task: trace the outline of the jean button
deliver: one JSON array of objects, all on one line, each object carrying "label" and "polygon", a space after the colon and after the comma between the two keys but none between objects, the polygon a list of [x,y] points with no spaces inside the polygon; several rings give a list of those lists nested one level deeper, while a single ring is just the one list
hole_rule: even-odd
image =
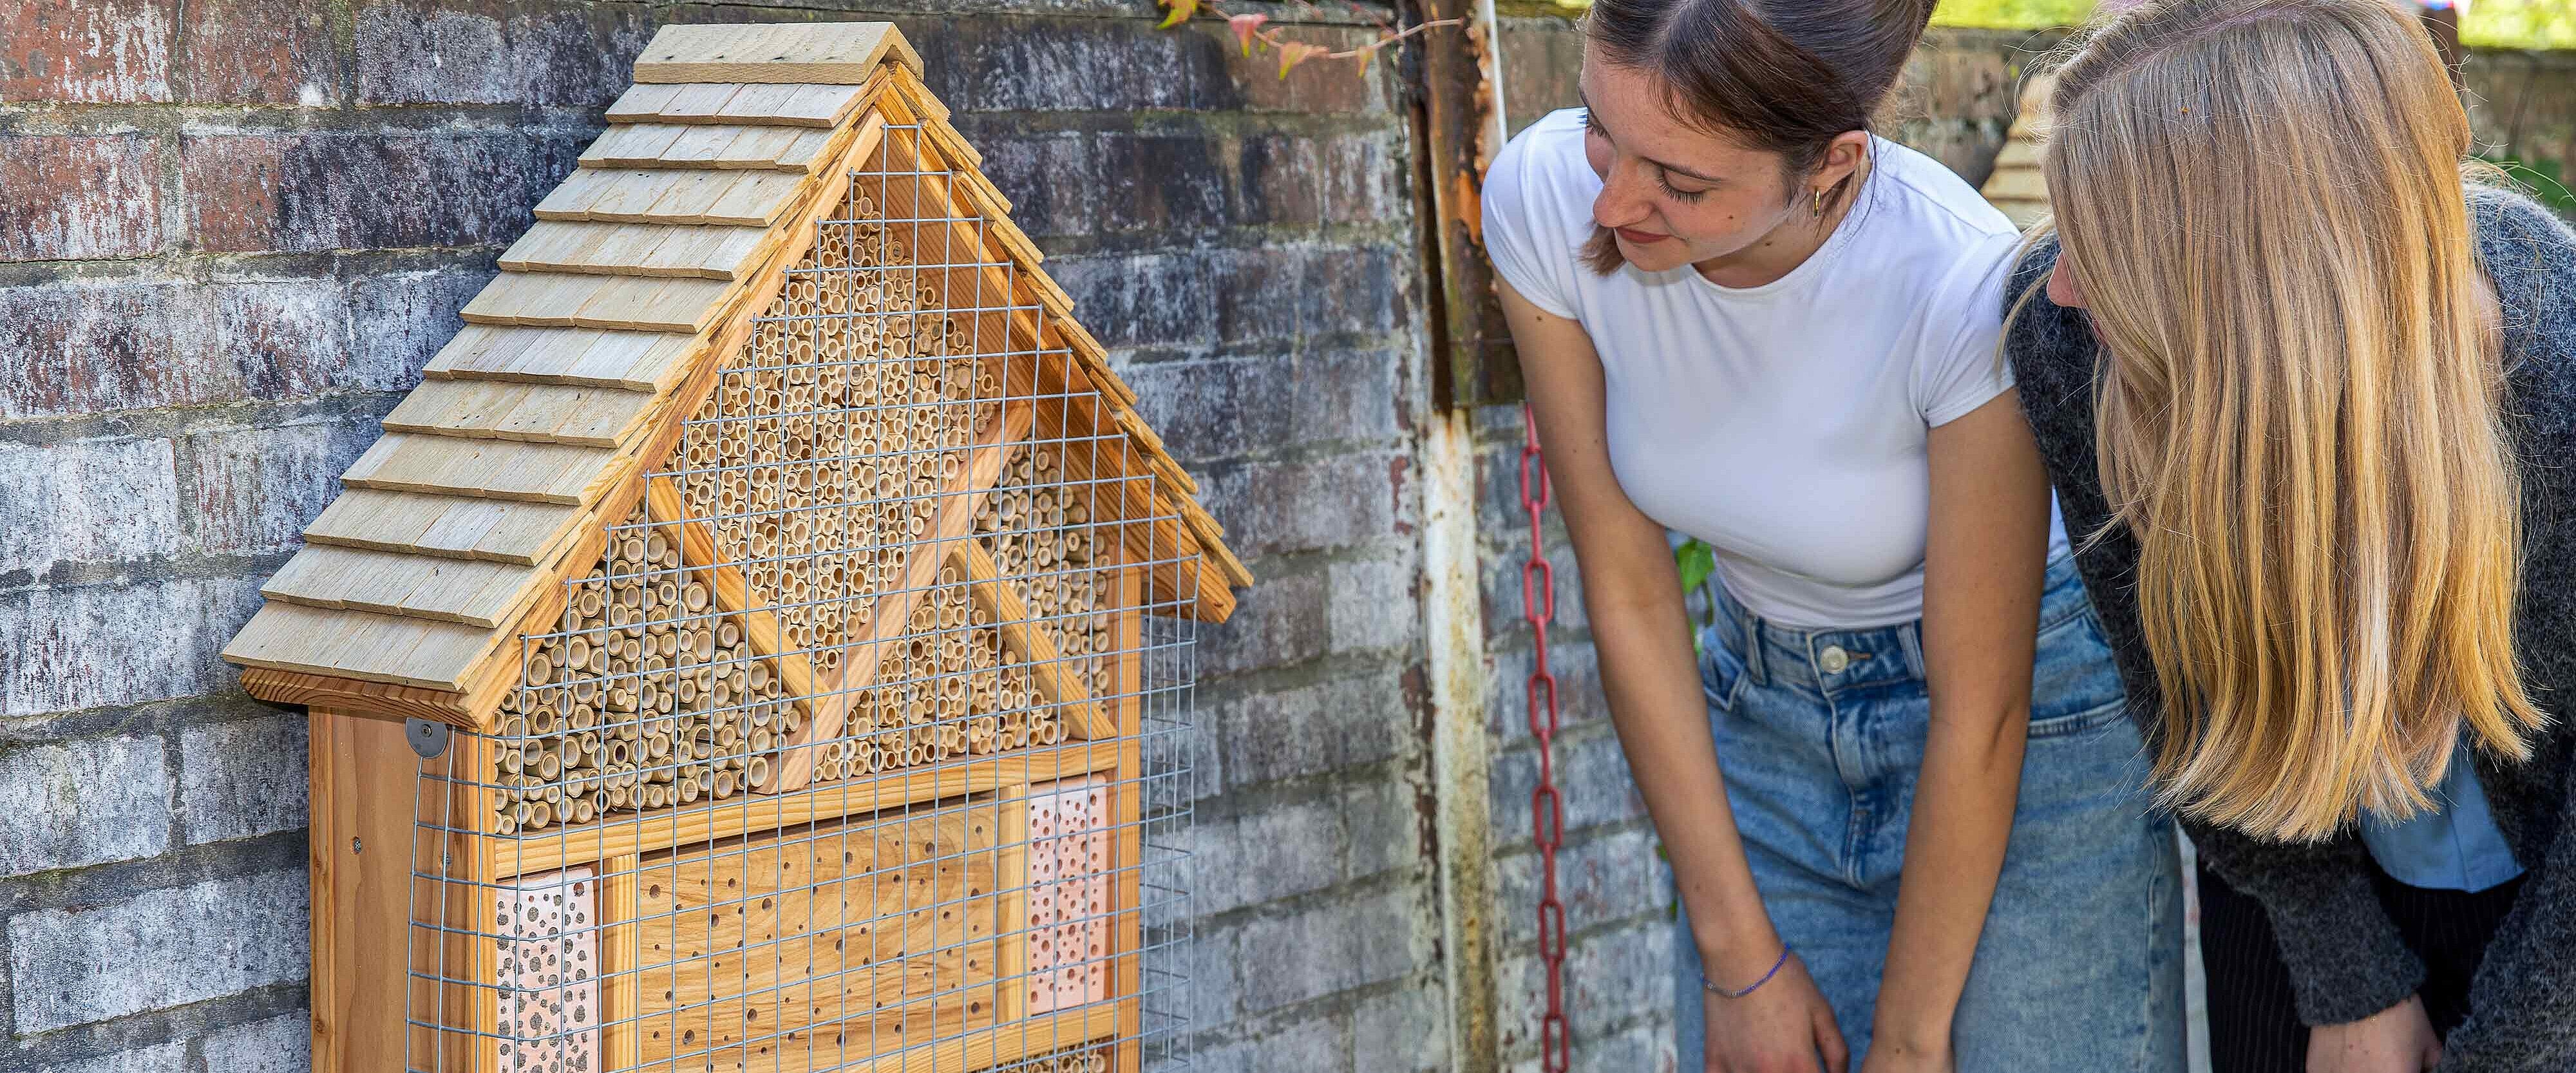
[{"label": "jean button", "polygon": [[1818,662],[1821,669],[1829,674],[1840,674],[1850,665],[1850,657],[1846,650],[1837,645],[1828,645],[1818,655]]}]

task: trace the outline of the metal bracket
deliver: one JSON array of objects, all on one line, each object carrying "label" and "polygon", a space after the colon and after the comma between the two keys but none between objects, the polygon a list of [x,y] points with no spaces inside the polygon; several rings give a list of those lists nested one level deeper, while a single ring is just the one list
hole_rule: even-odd
[{"label": "metal bracket", "polygon": [[434,758],[443,754],[447,749],[451,736],[451,729],[448,725],[417,718],[406,720],[406,738],[416,754],[424,758]]}]

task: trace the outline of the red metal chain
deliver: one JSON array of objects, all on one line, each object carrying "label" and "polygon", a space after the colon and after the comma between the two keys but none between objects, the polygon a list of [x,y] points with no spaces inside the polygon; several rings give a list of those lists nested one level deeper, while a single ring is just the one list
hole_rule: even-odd
[{"label": "red metal chain", "polygon": [[1520,459],[1520,494],[1529,519],[1530,554],[1522,569],[1524,618],[1533,631],[1533,668],[1526,685],[1527,719],[1537,747],[1538,773],[1531,800],[1534,841],[1540,857],[1541,892],[1538,907],[1538,937],[1545,974],[1546,1013],[1542,1022],[1542,1067],[1545,1073],[1567,1073],[1570,1067],[1570,1044],[1561,978],[1567,943],[1564,908],[1558,892],[1556,859],[1563,842],[1564,804],[1554,781],[1551,744],[1558,729],[1557,681],[1550,668],[1547,630],[1554,617],[1553,571],[1544,554],[1543,517],[1552,499],[1533,411],[1524,403],[1525,444]]}]

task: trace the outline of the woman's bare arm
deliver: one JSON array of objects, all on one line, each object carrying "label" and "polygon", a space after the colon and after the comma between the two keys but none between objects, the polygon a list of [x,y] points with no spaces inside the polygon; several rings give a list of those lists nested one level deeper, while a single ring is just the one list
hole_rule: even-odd
[{"label": "woman's bare arm", "polygon": [[[1606,450],[1603,374],[1598,356],[1581,324],[1541,311],[1504,284],[1502,292],[1545,449],[1546,467],[1580,567],[1583,595],[1613,721],[1638,786],[1672,863],[1709,977],[1723,987],[1753,984],[1780,959],[1783,947],[1761,902],[1724,790],[1690,638],[1684,600],[1663,528],[1636,508],[1617,483]],[[1740,1002],[1749,1026],[1737,1040],[1756,1055],[1728,1067],[1798,1069],[1841,1067],[1843,1043],[1826,1010],[1821,1033],[1811,1023],[1820,1000],[1801,970],[1795,980],[1775,980]]]},{"label": "woman's bare arm", "polygon": [[2038,610],[2048,547],[2049,484],[2015,393],[2010,391],[1930,433],[1931,512],[1926,557],[1923,638],[1932,711],[1924,764],[1919,774],[1890,946],[1873,1033],[1872,1067],[1903,1067],[1918,1058],[1947,1061],[1951,1023],[1995,889],[2014,817],[2029,719]]}]

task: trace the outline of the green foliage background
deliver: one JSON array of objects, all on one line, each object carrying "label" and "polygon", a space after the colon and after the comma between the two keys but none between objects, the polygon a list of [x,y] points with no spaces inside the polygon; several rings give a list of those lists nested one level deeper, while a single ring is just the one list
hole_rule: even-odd
[{"label": "green foliage background", "polygon": [[[2462,41],[2472,47],[2547,48],[2576,49],[2576,5],[2566,0],[2473,0],[2462,21]],[[2093,12],[2094,0],[1943,0],[1933,18],[1937,25],[2025,29],[2079,25]]]}]

